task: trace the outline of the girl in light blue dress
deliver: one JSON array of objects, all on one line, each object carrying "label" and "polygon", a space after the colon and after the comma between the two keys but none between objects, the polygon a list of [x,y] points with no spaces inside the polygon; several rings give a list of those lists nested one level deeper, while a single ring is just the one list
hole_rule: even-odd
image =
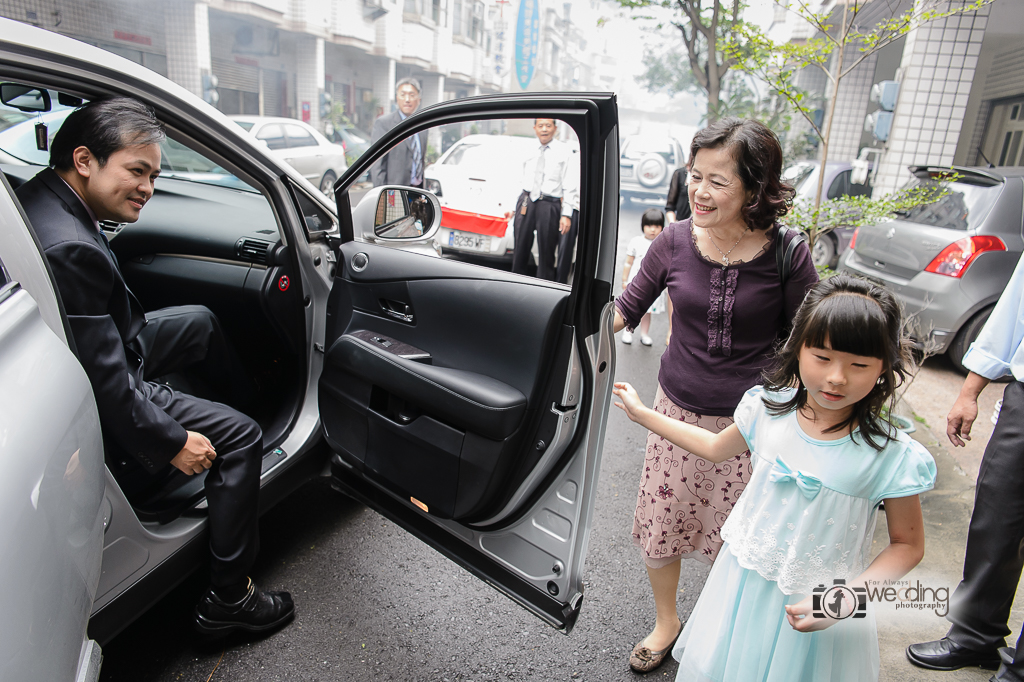
[{"label": "girl in light blue dress", "polygon": [[[873,607],[860,589],[900,579],[920,562],[925,547],[919,494],[934,487],[935,463],[926,450],[880,417],[883,406],[892,407],[895,388],[904,380],[909,358],[907,342],[901,337],[900,307],[889,292],[866,281],[837,276],[815,285],[794,317],[793,329],[764,385],[750,389],[737,407],[734,424],[717,434],[675,420],[645,407],[630,384],[616,383],[614,390],[629,418],[683,448],[713,462],[722,462],[750,448],[754,474],[721,531],[724,545],[692,613],[672,652],[680,663],[676,681],[862,682],[879,679],[879,655]],[[877,509],[884,500],[890,543],[869,562]]]}]

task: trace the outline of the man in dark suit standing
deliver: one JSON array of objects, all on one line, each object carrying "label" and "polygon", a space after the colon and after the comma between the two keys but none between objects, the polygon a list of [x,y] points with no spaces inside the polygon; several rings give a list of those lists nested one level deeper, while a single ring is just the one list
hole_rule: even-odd
[{"label": "man in dark suit standing", "polygon": [[[404,140],[371,166],[371,179],[374,186],[391,185],[409,186],[423,188],[423,178],[424,160],[427,149],[427,132],[423,131]],[[418,82],[411,78],[405,78],[398,81],[396,88],[396,100],[398,107],[396,111],[380,116],[374,123],[370,142],[375,142],[417,110],[421,100],[421,90]]]},{"label": "man in dark suit standing", "polygon": [[53,140],[49,167],[16,191],[43,248],[61,296],[81,362],[92,384],[104,432],[108,464],[130,501],[208,470],[205,481],[211,554],[211,585],[195,609],[195,624],[201,633],[220,634],[239,629],[258,632],[275,628],[293,618],[295,608],[288,592],[263,592],[246,576],[258,551],[258,497],[263,448],[262,432],[254,421],[226,405],[197,398],[147,380],[201,362],[205,378],[229,392],[241,390],[237,378],[244,375],[213,314],[199,305],[165,309],[147,315],[124,281],[99,220],[133,224],[152,195],[160,168],[163,127],[148,107],[128,98],[93,101],[69,115]]}]

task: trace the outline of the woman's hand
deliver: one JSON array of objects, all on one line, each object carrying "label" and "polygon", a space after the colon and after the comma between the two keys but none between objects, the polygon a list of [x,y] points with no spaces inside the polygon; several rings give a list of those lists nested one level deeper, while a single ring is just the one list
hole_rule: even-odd
[{"label": "woman's hand", "polygon": [[[785,606],[786,616],[792,628],[799,632],[811,632],[824,630],[839,621],[835,619],[827,617],[814,617],[813,612],[813,604],[812,597],[808,597],[796,604]],[[833,594],[840,595],[843,602],[840,607],[842,613],[848,613],[856,606],[846,603],[848,598],[845,592],[837,591]]]},{"label": "woman's hand", "polygon": [[613,393],[623,401],[614,404],[625,411],[630,420],[639,423],[642,415],[647,409],[639,397],[636,391],[629,383],[623,382],[616,382],[613,389]]}]

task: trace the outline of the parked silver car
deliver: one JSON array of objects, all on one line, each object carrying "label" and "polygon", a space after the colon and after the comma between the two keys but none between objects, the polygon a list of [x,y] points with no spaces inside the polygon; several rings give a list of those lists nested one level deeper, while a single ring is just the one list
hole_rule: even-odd
[{"label": "parked silver car", "polygon": [[[260,499],[263,512],[315,475],[330,475],[335,487],[381,513],[555,627],[569,632],[582,607],[582,575],[614,368],[611,295],[617,230],[617,170],[600,162],[617,151],[617,113],[613,94],[545,93],[471,98],[430,107],[407,119],[369,149],[336,183],[337,213],[302,175],[201,99],[141,66],[92,46],[18,22],[0,19],[0,83],[13,83],[64,106],[115,94],[146,101],[166,124],[170,138],[239,180],[239,187],[204,181],[213,171],[160,180],[138,223],[104,226],[127,282],[146,308],[199,303],[213,310],[262,388],[252,415],[265,433]],[[0,581],[7,586],[0,668],[9,680],[95,681],[99,671],[100,647],[202,564],[208,553],[203,473],[182,487],[129,503],[105,463],[97,408],[44,259],[12,189],[39,169],[23,162],[1,165],[5,181],[0,191],[0,461],[2,469]],[[440,227],[440,205],[428,192],[402,187],[372,188],[375,210],[352,210],[347,189],[386,151],[417,130],[449,121],[506,117],[511,110],[523,118],[559,116],[577,129],[591,189],[582,196],[577,274],[572,287],[394,248],[405,236],[431,240]]]},{"label": "parked silver car", "polygon": [[230,118],[279,157],[295,168],[308,180],[315,185],[329,198],[333,199],[333,186],[348,166],[345,147],[330,141],[313,127],[299,120],[287,118],[234,115]]},{"label": "parked silver car", "polygon": [[[1024,248],[1022,207],[1024,203],[1024,168],[989,169],[953,167],[960,177],[948,185],[948,194],[933,204],[918,207],[895,220],[858,228],[853,244],[840,260],[839,270],[879,282],[897,293],[910,319],[915,341],[931,353],[946,353],[955,366],[963,372],[962,357],[978,334],[1007,283]],[[915,177],[914,184],[933,185],[950,172],[950,168],[917,166],[909,168]]]},{"label": "parked silver car", "polygon": [[686,163],[685,150],[677,139],[666,136],[643,136],[636,135],[625,138],[621,145],[619,166],[620,180],[620,195],[626,203],[635,199],[645,199],[658,200],[663,206],[667,198],[672,176],[675,170]]},{"label": "parked silver car", "polygon": [[[863,184],[856,184],[851,181],[852,164],[848,162],[826,162],[824,181],[822,187],[822,201],[848,196],[870,196],[872,189],[870,182]],[[783,180],[793,186],[796,193],[793,202],[801,202],[808,205],[813,205],[819,177],[820,162],[810,160],[794,163],[783,171]],[[846,227],[839,227],[820,235],[812,249],[812,260],[815,266],[835,268],[839,257],[848,247],[853,235],[853,229]]]}]

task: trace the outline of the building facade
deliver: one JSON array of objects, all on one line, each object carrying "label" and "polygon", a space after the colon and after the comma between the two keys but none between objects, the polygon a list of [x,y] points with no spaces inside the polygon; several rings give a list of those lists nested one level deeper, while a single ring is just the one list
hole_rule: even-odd
[{"label": "building facade", "polygon": [[[145,66],[214,103],[223,113],[292,117],[324,130],[327,116],[369,131],[376,117],[393,109],[395,85],[400,78],[413,77],[421,81],[423,107],[449,99],[510,90],[514,49],[514,25],[520,2],[507,0],[166,0],[153,4],[127,0],[0,0],[0,16],[36,25],[109,50]],[[586,45],[576,29],[564,50],[565,59],[556,59],[559,78],[540,78],[538,88],[583,90],[596,81],[589,74],[600,62],[579,48]],[[546,17],[556,9],[568,18],[569,2],[562,6],[552,0],[521,0],[540,3]],[[553,32],[545,34],[548,41],[562,38]],[[570,60],[577,68],[565,76]]]},{"label": "building facade", "polygon": [[[916,28],[901,39],[867,58],[841,82],[830,144],[829,159],[850,161],[866,147],[877,150],[876,194],[896,190],[910,178],[907,167],[913,165],[1015,166],[1024,164],[1024,47],[1019,39],[1024,31],[1024,3],[1008,0],[997,0],[979,10],[957,14]],[[900,83],[890,134],[884,143],[864,129],[865,118],[879,107],[869,99],[872,85],[886,79]],[[964,0],[946,0],[938,4],[928,0],[902,0],[898,2],[876,0],[863,5],[857,23],[866,27],[899,13],[931,7],[951,9],[965,6]],[[802,40],[811,34],[804,23],[780,7],[771,30],[776,39]],[[824,77],[808,74],[800,85],[812,93],[830,94]],[[821,4],[823,11],[841,12],[843,0],[830,0]],[[844,59],[848,62],[861,54],[859,45],[849,45]]]}]

